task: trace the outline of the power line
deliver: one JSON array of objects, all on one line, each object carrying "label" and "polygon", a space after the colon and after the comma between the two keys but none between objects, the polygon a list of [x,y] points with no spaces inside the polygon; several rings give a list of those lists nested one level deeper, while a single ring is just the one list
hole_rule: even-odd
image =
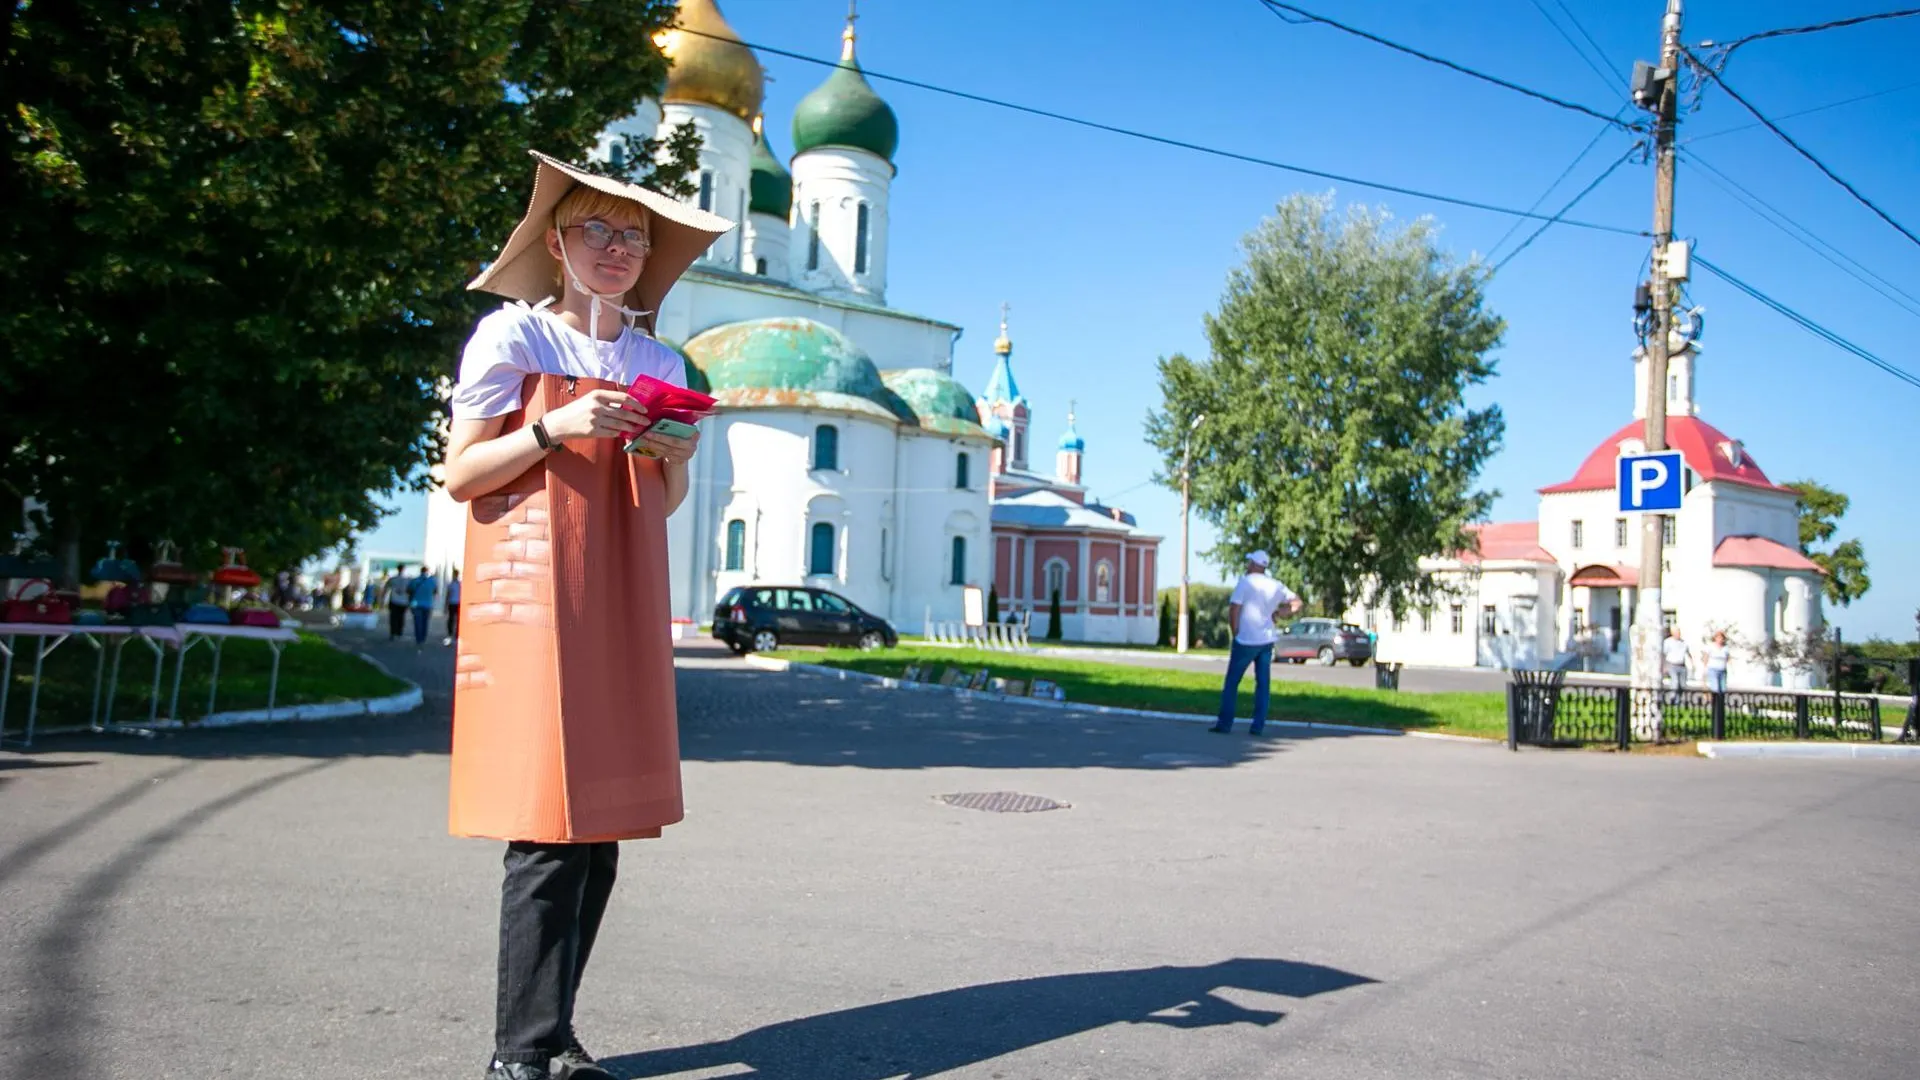
[{"label": "power line", "polygon": [[1564,205],[1554,217],[1544,222],[1512,251],[1495,264],[1493,269],[1496,273],[1533,243],[1536,239],[1607,179],[1639,150],[1641,144],[1636,144],[1620,156],[1598,176]]},{"label": "power line", "polygon": [[[1545,219],[1547,215],[1310,168],[1131,129],[884,73],[862,67],[863,76],[1069,124],[1221,158],[1361,187],[1523,218]],[[827,67],[838,67],[840,62],[679,26],[675,32],[741,44],[751,50]],[[1560,223],[1614,234],[1645,237],[1652,235],[1645,231],[1566,218]]]},{"label": "power line", "polygon": [[[1602,81],[1612,93],[1622,93],[1622,87],[1617,78],[1606,73],[1552,15],[1541,0],[1532,0],[1533,5],[1569,46]],[[1581,33],[1604,61],[1605,56],[1568,9],[1559,0],[1555,0],[1556,5]]]},{"label": "power line", "polygon": [[1710,78],[1759,121],[1832,180],[1916,245],[1920,245],[1920,238],[1889,215],[1852,185],[1835,173],[1727,84],[1718,72],[1703,62],[1689,50],[1682,46],[1682,52],[1700,72]]},{"label": "power line", "polygon": [[1297,24],[1296,20],[1286,18],[1284,13],[1291,13],[1307,20],[1328,26],[1386,47],[1474,78],[1572,111],[1579,112],[1630,129],[1634,126],[1615,120],[1589,107],[1555,97],[1390,40],[1277,0],[1259,0],[1268,10],[1286,22]]},{"label": "power line", "polygon": [[1906,371],[1882,359],[1769,296],[1695,253],[1693,261],[1717,277],[1816,336],[1845,351],[1854,355],[1915,388],[1920,388],[1920,376]]},{"label": "power line", "polygon": [[1853,26],[1871,22],[1920,15],[1920,9],[1906,9],[1836,20],[1814,25],[1764,31],[1723,43],[1710,41],[1703,42],[1701,46],[1717,49],[1723,57],[1740,46],[1756,41],[1778,37],[1800,35]]},{"label": "power line", "polygon": [[[1920,87],[1920,80],[1867,93],[1794,112],[1780,115],[1777,120],[1792,119]],[[1758,121],[1691,137],[1680,142],[1682,146],[1763,126]]]},{"label": "power line", "polygon": [[[1603,137],[1613,130],[1611,126],[1603,126],[1563,170],[1534,201],[1527,209],[1535,212],[1599,143]],[[1526,219],[1515,218],[1506,231],[1488,250],[1489,258],[1519,229]],[[1632,106],[1622,108],[1623,113]]]},{"label": "power line", "polygon": [[1684,155],[1684,160],[1707,171],[1706,179],[1727,192],[1758,216],[1839,269],[1909,313],[1920,317],[1920,299],[1906,292],[1813,233],[1777,207],[1772,205],[1696,153],[1690,151]]}]

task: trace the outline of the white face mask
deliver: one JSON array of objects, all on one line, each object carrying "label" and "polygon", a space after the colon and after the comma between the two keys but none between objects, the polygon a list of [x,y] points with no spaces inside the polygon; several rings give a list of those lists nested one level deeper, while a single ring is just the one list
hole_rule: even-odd
[{"label": "white face mask", "polygon": [[601,305],[605,305],[619,312],[624,320],[635,320],[653,312],[626,308],[619,296],[594,292],[586,287],[571,266],[563,234],[559,244],[562,262],[569,282],[573,289],[589,297],[589,336],[598,346],[600,342],[597,331]]}]

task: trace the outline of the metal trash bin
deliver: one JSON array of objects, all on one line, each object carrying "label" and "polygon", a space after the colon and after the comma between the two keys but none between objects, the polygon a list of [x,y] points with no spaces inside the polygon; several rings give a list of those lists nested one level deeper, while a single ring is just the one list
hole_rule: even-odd
[{"label": "metal trash bin", "polygon": [[1399,663],[1382,664],[1377,662],[1374,665],[1376,689],[1399,691],[1400,675],[1403,665]]}]

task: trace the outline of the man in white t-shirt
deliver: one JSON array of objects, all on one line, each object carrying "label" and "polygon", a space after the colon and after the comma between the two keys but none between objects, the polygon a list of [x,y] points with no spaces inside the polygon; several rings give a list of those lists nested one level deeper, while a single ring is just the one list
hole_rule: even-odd
[{"label": "man in white t-shirt", "polygon": [[1284,585],[1267,573],[1271,558],[1263,549],[1247,556],[1245,570],[1229,599],[1229,625],[1234,631],[1228,670],[1222,694],[1217,723],[1208,730],[1223,734],[1230,733],[1236,715],[1238,688],[1249,665],[1254,668],[1256,680],[1253,715],[1249,733],[1256,736],[1263,734],[1269,705],[1271,658],[1278,633],[1273,621],[1278,614],[1293,615],[1303,608],[1302,601]]},{"label": "man in white t-shirt", "polygon": [[1665,684],[1670,688],[1677,691],[1685,691],[1688,671],[1689,650],[1680,629],[1677,625],[1669,629],[1669,636],[1662,642],[1662,652]]}]

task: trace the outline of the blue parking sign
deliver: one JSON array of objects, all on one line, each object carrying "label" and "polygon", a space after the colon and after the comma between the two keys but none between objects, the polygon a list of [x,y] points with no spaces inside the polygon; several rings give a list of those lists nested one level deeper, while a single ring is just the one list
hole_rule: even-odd
[{"label": "blue parking sign", "polygon": [[1683,492],[1684,457],[1678,450],[1620,456],[1617,467],[1617,486],[1619,513],[1675,511],[1681,509]]}]

